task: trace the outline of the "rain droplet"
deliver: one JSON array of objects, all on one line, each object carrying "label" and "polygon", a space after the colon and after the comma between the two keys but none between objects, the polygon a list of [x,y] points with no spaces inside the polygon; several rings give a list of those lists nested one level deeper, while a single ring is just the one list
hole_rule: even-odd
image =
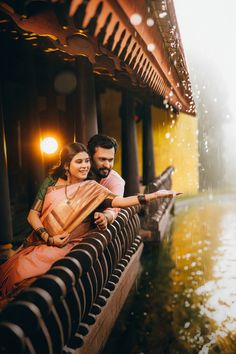
[{"label": "rain droplet", "polygon": [[186,329],[190,327],[190,322],[186,322],[184,325],[185,330]]},{"label": "rain droplet", "polygon": [[167,132],[165,135],[166,139],[169,139],[170,137],[170,132]]},{"label": "rain droplet", "polygon": [[159,17],[162,18],[166,17],[167,13],[168,12],[162,11],[164,12],[159,13]]}]

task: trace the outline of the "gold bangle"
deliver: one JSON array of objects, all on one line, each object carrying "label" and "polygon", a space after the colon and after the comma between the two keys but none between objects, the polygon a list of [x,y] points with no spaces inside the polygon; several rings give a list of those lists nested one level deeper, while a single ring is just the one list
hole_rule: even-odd
[{"label": "gold bangle", "polygon": [[36,229],[35,232],[40,238],[42,234],[46,232],[47,234],[47,230],[43,227],[40,227]]}]

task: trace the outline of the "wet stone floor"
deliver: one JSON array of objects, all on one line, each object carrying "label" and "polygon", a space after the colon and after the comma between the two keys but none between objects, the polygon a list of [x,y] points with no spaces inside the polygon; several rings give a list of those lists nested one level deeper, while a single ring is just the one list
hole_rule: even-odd
[{"label": "wet stone floor", "polygon": [[206,198],[198,198],[188,201],[181,201],[176,204],[176,215],[168,236],[159,248],[146,244],[141,261],[140,276],[135,288],[130,296],[102,353],[103,354],[200,354],[211,353],[236,354],[236,196],[214,196],[210,195]]}]

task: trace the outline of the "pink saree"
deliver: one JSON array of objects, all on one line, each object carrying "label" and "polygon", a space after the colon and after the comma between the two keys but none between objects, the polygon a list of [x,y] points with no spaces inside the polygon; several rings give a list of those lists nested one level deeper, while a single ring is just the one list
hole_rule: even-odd
[{"label": "pink saree", "polygon": [[77,183],[67,186],[67,191],[65,191],[65,186],[57,186],[48,188],[44,201],[41,219],[44,226],[51,236],[64,233],[70,233],[70,242],[61,248],[48,246],[32,232],[27,239],[27,247],[21,246],[10,259],[0,266],[0,287],[1,291],[4,296],[12,290],[14,286],[26,279],[36,277],[43,274],[48,271],[53,263],[67,254],[77,244],[82,240],[91,228],[91,223],[83,221],[106,199],[113,196],[109,190],[103,187],[94,181],[86,181],[81,183]]}]

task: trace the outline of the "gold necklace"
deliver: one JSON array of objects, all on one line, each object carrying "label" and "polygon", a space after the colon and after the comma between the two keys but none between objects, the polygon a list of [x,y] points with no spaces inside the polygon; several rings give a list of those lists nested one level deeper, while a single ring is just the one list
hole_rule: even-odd
[{"label": "gold necklace", "polygon": [[70,204],[72,199],[74,198],[78,191],[80,187],[80,183],[74,193],[70,196],[68,195],[67,190],[68,185],[66,183],[65,188],[65,195],[67,200],[66,201],[67,204]]}]

